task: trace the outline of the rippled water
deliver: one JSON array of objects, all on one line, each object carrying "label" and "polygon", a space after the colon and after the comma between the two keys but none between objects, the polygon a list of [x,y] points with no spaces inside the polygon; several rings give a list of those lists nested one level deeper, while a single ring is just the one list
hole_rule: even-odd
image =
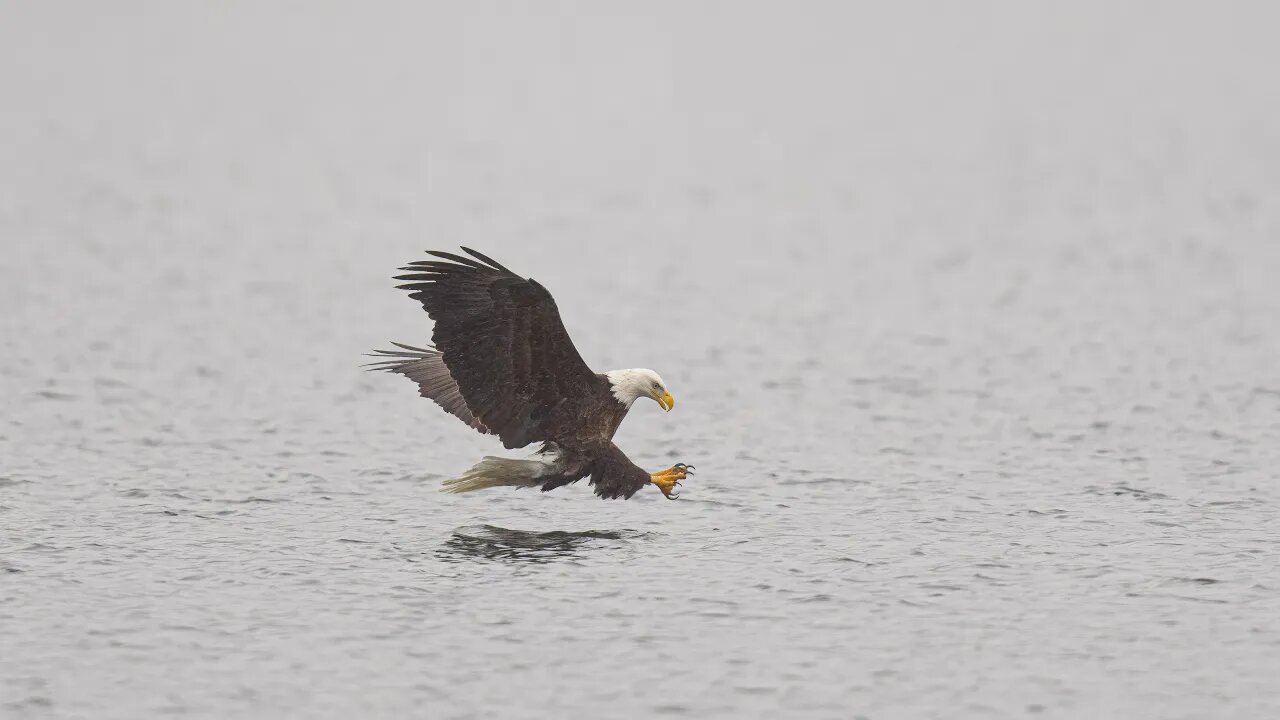
[{"label": "rippled water", "polygon": [[[1279,58],[1267,7],[977,5],[808,12],[666,5],[609,16],[592,4],[549,14],[494,8],[271,9],[247,5],[192,15],[172,5],[82,4],[11,7],[0,27],[0,243],[0,715],[7,717],[868,717],[1273,717],[1280,712],[1280,491],[1280,173],[1280,97],[1264,76]],[[629,502],[598,502],[586,488],[445,496],[437,484],[496,448],[392,377],[360,372],[360,353],[394,340],[426,341],[428,322],[388,277],[425,248],[470,244],[549,286],[593,367],[652,366],[679,399],[673,414],[638,404],[618,438],[631,457],[652,470],[683,459],[701,470],[676,503],[648,491]]]}]

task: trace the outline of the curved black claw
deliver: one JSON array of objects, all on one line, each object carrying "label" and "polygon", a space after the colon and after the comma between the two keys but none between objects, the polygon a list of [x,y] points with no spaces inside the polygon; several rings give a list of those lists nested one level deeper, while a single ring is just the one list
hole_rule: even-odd
[{"label": "curved black claw", "polygon": [[674,500],[679,498],[680,494],[678,493],[673,492],[673,493],[664,496],[669,500]]}]

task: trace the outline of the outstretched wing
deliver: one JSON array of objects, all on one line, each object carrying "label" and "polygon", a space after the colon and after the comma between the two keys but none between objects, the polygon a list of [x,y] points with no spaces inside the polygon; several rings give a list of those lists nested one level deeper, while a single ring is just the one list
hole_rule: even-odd
[{"label": "outstretched wing", "polygon": [[398,287],[412,291],[410,297],[419,301],[435,323],[432,340],[473,419],[500,437],[506,448],[520,447],[536,441],[555,440],[558,432],[576,424],[579,403],[594,396],[598,380],[580,356],[569,337],[551,294],[534,280],[521,278],[486,256],[464,247],[470,258],[444,252],[427,251],[441,260],[417,261],[401,269],[411,272],[395,279],[411,281]]}]

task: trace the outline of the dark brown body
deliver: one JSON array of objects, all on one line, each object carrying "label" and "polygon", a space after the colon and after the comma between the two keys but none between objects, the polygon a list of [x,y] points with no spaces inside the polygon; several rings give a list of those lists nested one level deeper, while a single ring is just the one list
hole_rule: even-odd
[{"label": "dark brown body", "polygon": [[[633,464],[612,441],[629,408],[614,398],[607,377],[597,373],[600,391],[596,391],[598,400],[583,406],[582,432],[571,439],[565,438],[544,446],[544,452],[558,452],[556,467],[558,474],[542,484],[542,490],[547,491],[575,482],[587,476],[593,476],[597,494],[607,498],[620,497],[626,498],[649,482],[648,474]],[[609,484],[602,486],[602,479]]]}]

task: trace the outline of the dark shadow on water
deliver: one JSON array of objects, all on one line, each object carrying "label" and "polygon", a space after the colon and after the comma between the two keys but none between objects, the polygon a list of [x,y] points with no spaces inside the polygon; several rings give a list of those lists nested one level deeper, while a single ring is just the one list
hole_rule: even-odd
[{"label": "dark shadow on water", "polygon": [[568,532],[564,531],[534,532],[510,529],[487,525],[458,527],[436,554],[444,562],[457,562],[473,560],[493,560],[535,563],[545,563],[579,557],[584,552],[596,548],[617,548],[623,543],[645,537],[646,533],[628,530]]}]

